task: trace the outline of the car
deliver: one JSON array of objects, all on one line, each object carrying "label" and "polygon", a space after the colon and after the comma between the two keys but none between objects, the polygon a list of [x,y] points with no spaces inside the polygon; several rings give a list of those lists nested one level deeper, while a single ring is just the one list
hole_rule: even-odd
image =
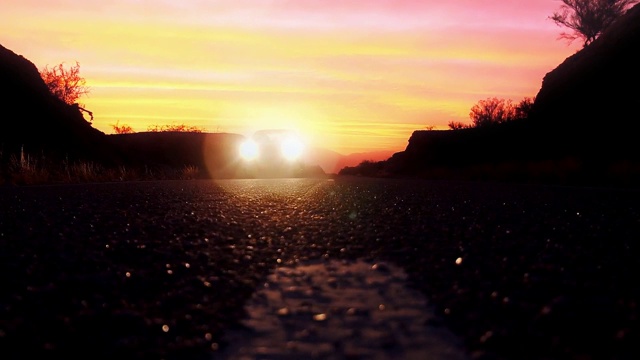
[{"label": "car", "polygon": [[242,165],[243,173],[248,177],[266,177],[270,178],[277,177],[300,177],[305,176],[306,166],[303,161],[303,157],[305,149],[305,145],[300,136],[294,131],[286,129],[267,129],[258,131],[243,141],[238,150]]}]

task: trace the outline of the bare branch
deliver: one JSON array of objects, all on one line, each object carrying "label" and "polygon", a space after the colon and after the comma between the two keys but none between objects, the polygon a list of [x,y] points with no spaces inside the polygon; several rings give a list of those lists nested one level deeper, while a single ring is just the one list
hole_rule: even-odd
[{"label": "bare branch", "polygon": [[640,0],[561,0],[562,4],[558,10],[549,17],[552,20],[559,26],[566,27],[572,31],[569,33],[564,32],[560,34],[559,38],[568,40],[570,43],[577,39],[581,39],[584,41],[583,46],[586,46],[593,41],[631,6]]}]

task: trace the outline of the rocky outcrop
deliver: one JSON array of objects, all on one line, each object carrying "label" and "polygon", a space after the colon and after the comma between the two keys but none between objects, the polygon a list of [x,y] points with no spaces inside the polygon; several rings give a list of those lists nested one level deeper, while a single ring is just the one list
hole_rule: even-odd
[{"label": "rocky outcrop", "polygon": [[627,179],[640,178],[640,150],[637,139],[640,122],[638,107],[640,99],[640,3],[621,17],[595,41],[570,57],[545,76],[528,119],[482,128],[465,129],[453,131],[416,131],[412,135],[405,151],[396,154],[385,162],[385,172],[400,175],[419,175],[441,173],[448,177],[455,173],[461,178],[480,173],[482,178],[495,178],[508,173],[512,176],[530,178],[542,172],[555,177],[561,171],[565,177],[569,167],[575,176],[609,178],[621,175]]},{"label": "rocky outcrop", "polygon": [[638,119],[637,108],[640,95],[640,3],[631,9],[614,23],[601,36],[586,47],[568,58],[544,77],[541,88],[534,103],[533,110],[537,121],[556,121],[552,125],[570,124],[571,126],[607,128],[611,127],[620,128],[623,124],[630,125],[633,118]]},{"label": "rocky outcrop", "polygon": [[540,135],[544,134],[543,130],[549,130],[548,142],[560,151],[591,158],[614,158],[630,160],[640,160],[640,153],[637,146],[637,131],[640,127],[640,116],[637,108],[640,102],[640,3],[632,8],[591,44],[568,58],[556,68],[545,76],[533,107],[532,121],[537,123]]},{"label": "rocky outcrop", "polygon": [[0,144],[3,154],[16,153],[22,150],[34,154],[91,160],[107,160],[113,156],[107,146],[105,134],[94,128],[84,118],[77,105],[68,105],[51,94],[41,77],[35,65],[27,59],[0,45],[0,91],[3,95],[0,99]]}]

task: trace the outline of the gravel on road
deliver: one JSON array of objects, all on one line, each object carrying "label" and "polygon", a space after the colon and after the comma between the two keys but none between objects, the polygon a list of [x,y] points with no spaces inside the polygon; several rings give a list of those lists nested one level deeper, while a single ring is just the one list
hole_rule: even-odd
[{"label": "gravel on road", "polygon": [[638,316],[639,288],[640,193],[636,190],[389,179],[336,178],[332,179],[292,179],[146,182],[15,187],[0,187],[0,359],[61,356],[101,359],[126,358],[209,359],[235,346],[227,339],[251,317],[247,306],[279,269],[304,270],[309,264],[362,261],[368,264],[385,263],[403,270],[409,288],[421,293],[434,313],[428,326],[442,326],[462,339],[462,348],[477,359],[633,359],[640,358]]}]

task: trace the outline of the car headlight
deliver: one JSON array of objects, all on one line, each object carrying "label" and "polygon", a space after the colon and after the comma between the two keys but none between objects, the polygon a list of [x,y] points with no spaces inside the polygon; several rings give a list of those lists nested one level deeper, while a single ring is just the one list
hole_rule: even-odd
[{"label": "car headlight", "polygon": [[281,153],[284,158],[290,161],[294,161],[301,157],[303,153],[304,149],[304,145],[299,139],[291,137],[292,138],[285,138],[281,144]]},{"label": "car headlight", "polygon": [[248,160],[252,160],[258,157],[259,153],[259,147],[257,143],[252,140],[248,140],[241,143],[239,151],[240,151],[240,155],[243,159]]}]

